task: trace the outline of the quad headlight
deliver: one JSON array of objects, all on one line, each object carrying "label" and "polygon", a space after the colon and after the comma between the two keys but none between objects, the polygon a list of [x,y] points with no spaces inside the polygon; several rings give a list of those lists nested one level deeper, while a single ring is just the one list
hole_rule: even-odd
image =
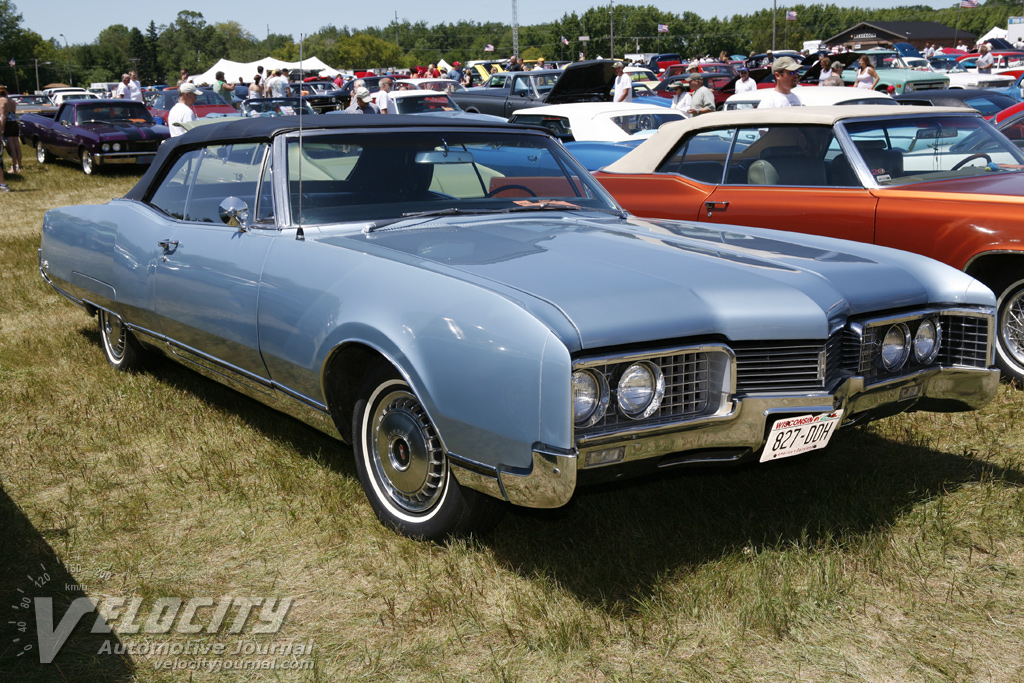
[{"label": "quad headlight", "polygon": [[906,363],[911,351],[911,334],[908,326],[903,323],[898,323],[889,327],[883,338],[881,348],[881,359],[883,367],[890,372],[899,370]]},{"label": "quad headlight", "polygon": [[626,368],[619,379],[617,387],[617,399],[618,405],[623,414],[632,419],[644,419],[651,416],[659,408],[664,397],[665,389],[664,377],[660,369],[654,364],[647,361],[632,364]]},{"label": "quad headlight", "polygon": [[577,427],[588,427],[594,425],[605,415],[609,400],[609,392],[607,382],[602,374],[591,370],[578,370],[573,373],[572,378],[573,418]]},{"label": "quad headlight", "polygon": [[939,352],[941,341],[941,328],[939,324],[930,319],[926,319],[921,321],[915,334],[913,344],[915,359],[922,364],[929,364],[935,361]]},{"label": "quad headlight", "polygon": [[120,143],[115,142],[114,144],[113,142],[112,149],[115,151],[120,151],[121,147]]},{"label": "quad headlight", "polygon": [[106,152],[110,151],[110,144],[108,143],[103,143],[101,146],[101,151]]}]

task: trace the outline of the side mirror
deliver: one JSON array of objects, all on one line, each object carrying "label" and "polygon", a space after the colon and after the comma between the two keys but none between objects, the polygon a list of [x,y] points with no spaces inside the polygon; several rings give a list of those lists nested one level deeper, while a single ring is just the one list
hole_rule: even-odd
[{"label": "side mirror", "polygon": [[233,196],[229,196],[222,201],[219,206],[219,216],[224,223],[232,227],[237,227],[240,232],[246,231],[248,226],[249,209],[246,203],[238,197]]}]

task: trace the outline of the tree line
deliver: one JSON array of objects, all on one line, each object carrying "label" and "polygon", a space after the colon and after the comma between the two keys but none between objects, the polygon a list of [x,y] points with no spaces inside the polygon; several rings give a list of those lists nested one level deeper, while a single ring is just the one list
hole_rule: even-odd
[{"label": "tree line", "polygon": [[[221,58],[244,62],[270,56],[291,62],[314,56],[337,69],[409,67],[434,63],[443,58],[449,62],[491,58],[503,59],[513,52],[513,27],[505,23],[460,21],[456,23],[394,22],[386,26],[357,29],[327,25],[297,43],[291,36],[274,34],[259,39],[234,20],[209,24],[200,12],[184,10],[168,26],[151,23],[143,28],[113,24],[102,30],[92,43],[68,45],[57,37],[45,37],[24,26],[12,0],[0,0],[0,80],[21,91],[34,91],[38,72],[39,84],[70,80],[75,84],[118,81],[122,73],[135,68],[144,84],[176,82],[181,68],[196,74],[207,70]],[[1024,13],[1020,1],[988,0],[973,9],[959,9],[956,5],[938,10],[919,5],[888,9],[841,8],[835,5],[796,5],[723,18],[705,19],[692,12],[677,14],[652,6],[615,5],[611,17],[607,6],[593,7],[582,14],[568,13],[555,22],[518,27],[518,50],[525,59],[541,57],[552,60],[621,56],[631,52],[677,52],[685,56],[762,52],[772,47],[774,18],[776,48],[799,48],[805,40],[826,39],[862,21],[934,21],[979,36],[995,26],[1006,27],[1008,17]],[[795,21],[786,21],[787,10],[797,12]]]}]

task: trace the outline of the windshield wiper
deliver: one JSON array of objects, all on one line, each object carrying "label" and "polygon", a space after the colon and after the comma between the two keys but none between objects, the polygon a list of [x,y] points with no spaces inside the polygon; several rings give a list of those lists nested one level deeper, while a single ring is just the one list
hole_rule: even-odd
[{"label": "windshield wiper", "polygon": [[508,212],[541,211],[593,211],[605,213],[623,218],[627,217],[628,213],[623,210],[618,210],[596,207],[587,207],[559,200],[552,200],[548,201],[540,200],[538,202],[524,203],[502,210]]},{"label": "windshield wiper", "polygon": [[364,233],[369,233],[409,219],[416,218],[457,215],[491,214],[504,212],[504,210],[492,209],[463,209],[456,207],[449,207],[447,208],[404,213],[399,217],[374,222],[364,229]]}]

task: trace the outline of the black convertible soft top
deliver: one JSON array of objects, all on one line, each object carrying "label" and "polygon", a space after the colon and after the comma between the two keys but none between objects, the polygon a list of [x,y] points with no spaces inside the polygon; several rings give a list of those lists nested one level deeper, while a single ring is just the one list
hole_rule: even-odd
[{"label": "black convertible soft top", "polygon": [[[141,201],[154,179],[159,176],[168,159],[178,157],[177,150],[236,142],[256,142],[267,141],[280,134],[299,130],[299,116],[294,116],[280,117],[233,118],[229,121],[212,123],[195,127],[183,135],[167,139],[161,144],[157,154],[149,168],[135,186],[124,197]],[[476,121],[419,115],[321,115],[302,116],[302,129],[311,131],[357,129],[370,131],[377,130],[418,128],[423,129],[441,128],[480,129],[512,129],[522,131],[525,127],[519,125]]]}]

